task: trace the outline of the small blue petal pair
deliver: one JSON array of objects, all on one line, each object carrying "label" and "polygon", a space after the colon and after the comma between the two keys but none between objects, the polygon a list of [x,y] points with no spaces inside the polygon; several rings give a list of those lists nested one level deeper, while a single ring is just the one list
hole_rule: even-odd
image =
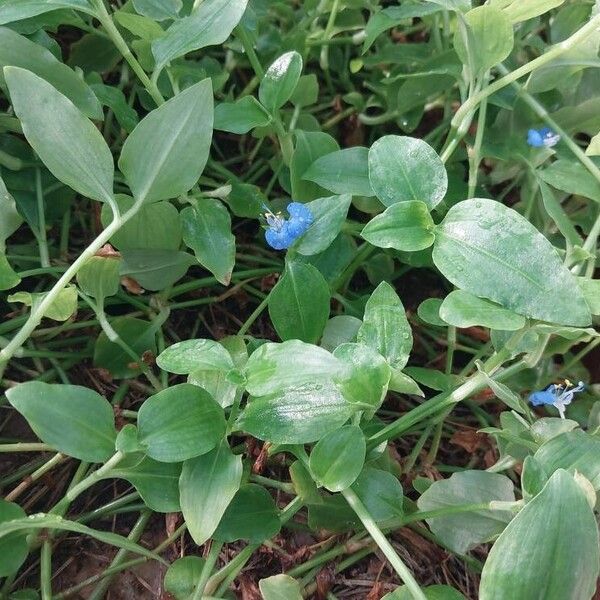
[{"label": "small blue petal pair", "polygon": [[533,406],[550,405],[555,406],[558,410],[561,418],[565,419],[565,407],[571,403],[575,393],[581,392],[585,389],[585,385],[580,381],[577,386],[573,386],[573,384],[566,379],[564,384],[552,384],[544,390],[534,392],[529,396],[529,401]]},{"label": "small blue petal pair", "polygon": [[554,147],[560,140],[560,135],[556,133],[551,129],[547,127],[545,127],[538,130],[534,129],[528,129],[527,142],[530,146],[539,148],[540,147]]},{"label": "small blue petal pair", "polygon": [[265,207],[267,211],[265,217],[268,227],[265,233],[266,242],[273,248],[277,250],[281,250],[289,248],[300,236],[304,234],[313,222],[314,218],[309,208],[304,204],[297,202],[292,202],[286,207],[290,218],[286,219],[280,214],[275,214]]}]

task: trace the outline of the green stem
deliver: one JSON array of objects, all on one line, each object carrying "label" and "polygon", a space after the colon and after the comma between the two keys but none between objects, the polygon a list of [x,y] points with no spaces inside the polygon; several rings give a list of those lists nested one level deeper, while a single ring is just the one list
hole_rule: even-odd
[{"label": "green stem", "polygon": [[135,73],[150,95],[158,106],[164,103],[164,99],[157,86],[148,76],[129,48],[127,44],[116,27],[102,0],[93,0],[93,4],[97,10],[97,17],[111,39],[119,51]]},{"label": "green stem", "polygon": [[52,446],[42,443],[15,443],[11,444],[0,444],[0,453],[27,452],[41,452],[54,451],[54,448]]},{"label": "green stem", "polygon": [[268,304],[269,296],[268,296],[262,300],[262,301],[244,323],[238,332],[238,336],[242,336],[246,334],[251,326],[265,309]]},{"label": "green stem", "polygon": [[52,544],[51,540],[45,540],[42,546],[40,556],[40,591],[42,600],[52,600],[52,588],[51,584],[52,576]]},{"label": "green stem", "polygon": [[359,518],[364,526],[403,582],[412,596],[416,600],[426,600],[426,597],[412,574],[400,558],[385,536],[381,531],[359,498],[350,487],[342,492],[343,496]]},{"label": "green stem", "polygon": [[201,600],[204,594],[205,589],[210,577],[212,571],[218,559],[222,546],[222,544],[213,541],[209,553],[194,591],[190,596],[190,600]]},{"label": "green stem", "polygon": [[[322,37],[323,42],[329,40],[334,27],[340,5],[339,0],[334,0],[326,27]],[[320,56],[320,64],[322,70],[329,70],[329,44],[324,44],[321,49]]]},{"label": "green stem", "polygon": [[41,268],[49,268],[50,266],[49,253],[47,239],[44,198],[41,177],[41,169],[37,167],[35,176],[36,188],[37,209],[38,215],[38,243],[40,255]]},{"label": "green stem", "polygon": [[250,63],[257,77],[261,80],[264,76],[265,72],[255,51],[251,40],[247,32],[242,25],[235,28],[235,34],[241,42]]}]

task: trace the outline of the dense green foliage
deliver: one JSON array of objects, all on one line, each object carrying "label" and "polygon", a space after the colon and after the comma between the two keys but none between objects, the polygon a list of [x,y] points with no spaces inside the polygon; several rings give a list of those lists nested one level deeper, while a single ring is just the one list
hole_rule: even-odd
[{"label": "dense green foliage", "polygon": [[[363,592],[371,599],[589,600],[595,595],[600,561],[596,494],[600,487],[600,406],[593,358],[599,342],[600,282],[595,278],[600,222],[600,3],[589,0],[126,0],[0,0],[0,307],[0,372],[5,393],[0,402],[0,599],[69,598],[87,586],[91,600],[104,599],[114,574],[150,560],[163,570],[162,589],[178,600],[231,599],[246,585],[249,560],[267,551],[282,554],[281,567],[253,567],[254,593],[268,600],[335,597],[344,586],[333,575],[325,586],[318,572],[327,565],[338,574],[378,550],[390,586]],[[119,550],[90,580],[59,581],[68,533]],[[464,577],[440,577],[435,564],[421,564],[399,533],[409,530],[441,556],[453,556]],[[144,533],[159,513],[171,513],[153,551],[144,544]],[[181,558],[167,550],[181,539]]]}]

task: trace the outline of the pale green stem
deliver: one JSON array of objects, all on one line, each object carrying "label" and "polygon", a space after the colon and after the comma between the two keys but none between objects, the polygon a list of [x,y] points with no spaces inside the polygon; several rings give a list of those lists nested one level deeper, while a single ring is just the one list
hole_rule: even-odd
[{"label": "pale green stem", "polygon": [[[334,0],[327,24],[323,36],[322,40],[329,40],[334,27],[339,8],[339,0]],[[329,44],[324,44],[321,49],[320,58],[320,65],[323,70],[329,70]]]},{"label": "pale green stem", "polygon": [[36,174],[35,178],[38,219],[38,241],[41,267],[46,268],[50,267],[49,253],[47,239],[44,198],[41,177],[41,172],[40,168],[36,168]]},{"label": "pale green stem", "polygon": [[64,498],[67,502],[72,502],[84,491],[102,479],[124,458],[124,454],[122,452],[118,451],[102,466],[69,490],[66,494]]},{"label": "pale green stem", "polygon": [[426,600],[426,597],[410,571],[403,562],[371,516],[359,498],[351,488],[341,491],[346,500],[357,515],[371,536],[374,541],[385,556],[408,589],[409,592],[415,600]]},{"label": "pale green stem", "polygon": [[211,548],[207,557],[200,576],[194,591],[190,596],[190,600],[200,600],[203,598],[204,592],[212,571],[216,563],[223,544],[213,541]]}]

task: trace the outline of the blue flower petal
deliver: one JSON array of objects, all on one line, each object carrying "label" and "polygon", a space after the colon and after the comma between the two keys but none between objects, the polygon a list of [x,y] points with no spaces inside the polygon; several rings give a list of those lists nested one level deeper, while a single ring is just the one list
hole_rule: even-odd
[{"label": "blue flower petal", "polygon": [[301,203],[297,202],[292,202],[287,205],[287,210],[291,218],[297,219],[295,218],[306,220],[312,223],[313,217],[312,213],[309,207]]},{"label": "blue flower petal", "polygon": [[278,250],[287,249],[293,242],[295,238],[290,235],[288,228],[288,224],[286,221],[279,229],[269,228],[265,231],[265,240],[273,249]]},{"label": "blue flower petal", "polygon": [[555,403],[556,397],[554,393],[545,389],[544,391],[539,391],[532,393],[529,397],[529,402],[534,406],[547,405],[551,405]]},{"label": "blue flower petal", "polygon": [[544,147],[544,139],[540,132],[534,129],[529,129],[527,136],[527,142],[530,146],[535,147]]}]

